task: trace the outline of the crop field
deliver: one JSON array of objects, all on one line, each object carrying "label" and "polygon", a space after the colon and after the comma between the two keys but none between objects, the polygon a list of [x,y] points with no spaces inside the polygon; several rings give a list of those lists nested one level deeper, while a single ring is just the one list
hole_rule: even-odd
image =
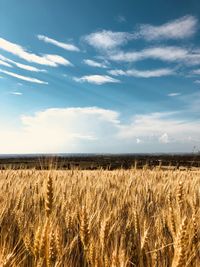
[{"label": "crop field", "polygon": [[113,171],[103,170],[88,171],[84,170],[70,170],[66,171],[50,170],[43,171],[35,170],[0,170],[0,267],[6,267],[40,267],[52,267],[56,266],[77,267],[127,267],[131,266],[146,267],[200,267],[200,171],[160,170],[159,168],[151,170],[146,168],[138,170],[133,168],[129,170],[122,169]]}]

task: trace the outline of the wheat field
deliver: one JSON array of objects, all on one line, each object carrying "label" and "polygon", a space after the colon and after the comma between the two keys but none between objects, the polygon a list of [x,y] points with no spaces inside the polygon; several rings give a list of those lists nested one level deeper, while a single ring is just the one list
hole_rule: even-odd
[{"label": "wheat field", "polygon": [[163,267],[167,266],[178,267],[200,267],[200,171],[185,171],[173,170],[163,171],[159,169],[150,170],[146,169],[140,170],[135,169],[129,170],[121,170],[111,171],[102,170],[90,171],[71,170],[67,171],[52,170],[48,171],[24,170],[10,170],[0,171],[0,267],[60,266],[73,267],[127,267],[131,266],[148,267]]}]

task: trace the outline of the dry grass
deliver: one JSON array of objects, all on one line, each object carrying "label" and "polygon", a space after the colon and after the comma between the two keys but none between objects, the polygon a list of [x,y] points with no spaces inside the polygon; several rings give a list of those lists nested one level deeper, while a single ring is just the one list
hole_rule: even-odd
[{"label": "dry grass", "polygon": [[84,267],[88,266],[101,267],[124,267],[128,266],[151,267],[196,267],[200,266],[200,171],[185,171],[137,170],[133,169],[128,171],[123,170],[113,171],[33,171],[0,171],[0,266],[14,267],[51,266]]}]

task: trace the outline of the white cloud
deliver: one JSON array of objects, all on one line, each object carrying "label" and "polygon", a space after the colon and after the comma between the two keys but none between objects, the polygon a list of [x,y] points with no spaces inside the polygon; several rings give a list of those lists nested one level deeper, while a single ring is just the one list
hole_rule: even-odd
[{"label": "white cloud", "polygon": [[192,73],[192,74],[199,75],[200,75],[200,69],[195,69],[197,70],[193,70]]},{"label": "white cloud", "polygon": [[86,82],[95,84],[100,85],[107,83],[119,83],[120,81],[107,75],[85,75],[87,76],[83,76],[79,78],[75,77],[74,80],[78,82]]},{"label": "white cloud", "polygon": [[111,70],[108,72],[112,75],[117,76],[122,75],[126,76],[139,77],[144,78],[159,77],[171,75],[175,74],[174,70],[167,68],[161,68],[163,69],[146,70],[139,70],[133,69],[124,71],[122,70]]},{"label": "white cloud", "polygon": [[[25,70],[35,72],[46,72],[46,70],[35,68],[37,67],[32,66],[19,63],[13,60],[7,58],[2,55],[0,55],[0,63],[2,59],[3,62],[4,60],[4,64],[5,62],[9,67],[13,67],[8,63],[10,63],[17,66],[18,67]],[[3,65],[5,66],[7,65]]]},{"label": "white cloud", "polygon": [[169,137],[167,133],[162,134],[159,138],[159,142],[161,143],[165,143],[163,144],[169,143]]},{"label": "white cloud", "polygon": [[82,108],[53,108],[38,112],[30,116],[25,115],[21,117],[21,124],[18,129],[1,127],[0,132],[0,141],[1,153],[38,153],[47,152],[47,153],[66,152],[139,152],[186,151],[190,151],[194,145],[199,144],[200,140],[200,121],[195,121],[179,120],[174,118],[175,113],[154,113],[143,115],[137,115],[133,117],[130,123],[124,124],[120,119],[121,114],[115,111],[93,107],[86,107]]},{"label": "white cloud", "polygon": [[56,66],[63,65],[68,66],[72,65],[70,61],[58,55],[52,55],[46,54],[41,56],[27,51],[25,48],[19,45],[8,41],[2,38],[0,38],[0,49],[4,50],[29,62],[35,63],[37,64],[49,66],[54,67],[58,67]]},{"label": "white cloud", "polygon": [[200,80],[195,80],[194,83],[199,84],[200,84]]},{"label": "white cloud", "polygon": [[10,93],[13,95],[15,95],[20,96],[24,94],[21,92],[17,92],[15,91]]},{"label": "white cloud", "polygon": [[[134,116],[132,122],[128,125],[123,125],[120,134],[119,132],[120,137],[126,139],[141,138],[144,143],[154,143],[159,142],[166,143],[166,141],[173,144],[182,143],[182,144],[190,142],[200,142],[200,121],[195,121],[179,120],[174,118],[175,113],[149,113],[151,114],[139,115]],[[190,141],[188,141],[189,139],[190,136]]]},{"label": "white cloud", "polygon": [[91,151],[96,149],[101,151],[102,146],[102,151],[106,148],[104,146],[109,143],[118,125],[118,113],[114,111],[93,107],[87,107],[83,108],[62,108],[49,109],[39,112],[38,112],[31,116],[21,116],[21,130],[16,131],[12,130],[6,132],[1,127],[0,132],[0,141],[1,153],[12,153],[16,152],[21,153],[45,152],[49,153],[64,152],[78,152],[90,150]]},{"label": "white cloud", "polygon": [[135,62],[147,59],[151,59],[164,61],[169,62],[180,62],[185,64],[186,65],[199,65],[200,63],[200,51],[198,50],[193,50],[185,48],[174,46],[160,46],[156,47],[152,47],[137,51],[126,52],[120,51],[109,52],[107,56],[110,60],[122,62]]},{"label": "white cloud", "polygon": [[153,59],[159,59],[165,61],[173,62],[174,61],[182,60],[186,57],[188,53],[187,50],[179,47],[166,46],[162,46],[160,47],[153,47],[147,48],[143,50],[138,51],[126,52],[120,51],[112,53],[111,52],[109,56],[111,60],[118,61],[130,62],[134,62],[150,58]]},{"label": "white cloud", "polygon": [[38,39],[44,41],[44,42],[52,44],[56,46],[64,49],[70,51],[80,51],[79,48],[72,44],[60,42],[56,40],[43,35],[37,35]]},{"label": "white cloud", "polygon": [[138,138],[136,138],[136,143],[138,144],[142,143],[142,140]]},{"label": "white cloud", "polygon": [[10,64],[2,60],[1,59],[0,57],[0,65],[7,67],[12,67]]},{"label": "white cloud", "polygon": [[34,83],[41,84],[47,84],[49,83],[35,78],[34,78],[21,75],[8,71],[0,69],[0,72],[10,76],[13,77],[17,78],[18,79]]},{"label": "white cloud", "polygon": [[169,97],[173,97],[181,95],[180,93],[176,92],[172,93],[169,93],[168,95]]},{"label": "white cloud", "polygon": [[104,30],[96,32],[95,32],[88,35],[84,37],[84,40],[90,45],[97,49],[103,50],[107,50],[114,49],[122,45],[126,44],[129,40],[133,39],[135,35],[131,33],[125,32],[115,32]]},{"label": "white cloud", "polygon": [[[171,21],[159,26],[155,26],[146,24],[139,25],[138,29],[134,32],[116,32],[109,30],[103,30],[91,33],[83,38],[87,43],[95,48],[100,50],[105,51],[117,50],[120,46],[127,44],[130,40],[134,40],[142,38],[149,41],[153,40],[172,39],[184,39],[193,36],[197,30],[197,26],[198,22],[197,17],[189,15],[188,16],[184,16],[178,19]],[[118,20],[122,22],[125,21],[124,16],[118,16]]]},{"label": "white cloud", "polygon": [[94,60],[88,59],[84,59],[83,62],[87,65],[94,67],[105,68],[107,68],[107,65],[105,63],[101,63]]},{"label": "white cloud", "polygon": [[23,69],[24,70],[35,72],[45,72],[47,71],[43,69],[39,69],[33,66],[23,64],[16,62],[13,61],[13,65],[14,64],[19,68]]},{"label": "white cloud", "polygon": [[185,16],[178,19],[171,21],[160,26],[154,26],[146,24],[140,26],[139,28],[138,37],[140,37],[150,41],[152,40],[171,39],[182,39],[190,37],[196,32],[197,28],[198,21],[196,17],[192,16]]}]

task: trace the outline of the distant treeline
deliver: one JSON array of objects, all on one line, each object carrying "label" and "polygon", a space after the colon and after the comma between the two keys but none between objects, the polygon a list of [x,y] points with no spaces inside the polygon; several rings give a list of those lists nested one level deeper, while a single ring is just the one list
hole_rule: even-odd
[{"label": "distant treeline", "polygon": [[108,169],[116,169],[120,168],[129,169],[134,167],[137,168],[142,168],[145,166],[149,168],[153,168],[157,166],[164,168],[189,168],[200,167],[200,154],[138,154],[104,155],[91,155],[77,155],[55,156],[37,156],[14,156],[8,157],[0,156],[0,169],[10,169],[8,168],[17,169],[71,169],[101,169],[99,168]]}]

